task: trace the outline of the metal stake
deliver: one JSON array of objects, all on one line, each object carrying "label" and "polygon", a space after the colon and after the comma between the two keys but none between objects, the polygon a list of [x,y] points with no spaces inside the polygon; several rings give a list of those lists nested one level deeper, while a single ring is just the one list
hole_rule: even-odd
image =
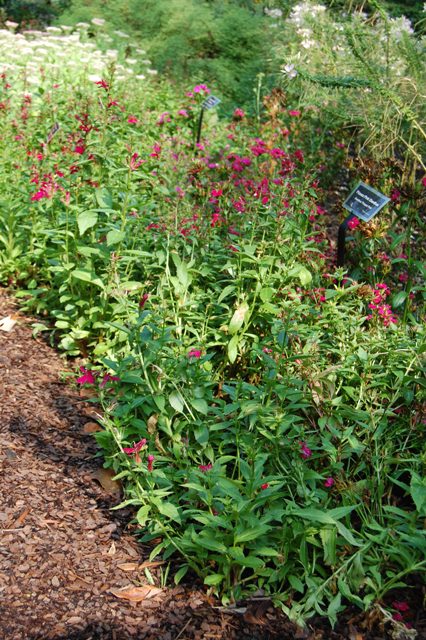
[{"label": "metal stake", "polygon": [[198,122],[198,126],[196,143],[199,144],[200,142],[201,137],[202,121],[203,123],[204,108],[201,108],[201,109]]},{"label": "metal stake", "polygon": [[345,249],[346,233],[348,226],[349,221],[357,217],[352,213],[346,217],[344,221],[340,224],[338,232],[337,255],[337,266],[339,267],[343,266],[345,258]]}]

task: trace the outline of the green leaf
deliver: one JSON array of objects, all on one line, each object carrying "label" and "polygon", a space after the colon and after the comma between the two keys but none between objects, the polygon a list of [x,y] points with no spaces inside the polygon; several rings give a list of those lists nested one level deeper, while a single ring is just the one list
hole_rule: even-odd
[{"label": "green leaf", "polygon": [[80,235],[81,237],[85,232],[86,230],[96,225],[98,219],[98,215],[96,211],[82,211],[77,217],[77,222]]},{"label": "green leaf", "polygon": [[111,229],[107,234],[106,238],[108,247],[119,243],[123,241],[125,237],[125,233],[126,232],[115,229]]},{"label": "green leaf", "polygon": [[341,596],[340,591],[331,601],[328,607],[327,611],[327,615],[333,627],[337,623],[337,614],[341,608]]},{"label": "green leaf", "polygon": [[401,306],[405,301],[407,297],[407,292],[405,291],[401,291],[393,295],[391,302],[392,306],[395,309]]},{"label": "green leaf", "polygon": [[219,296],[218,301],[217,301],[219,304],[231,293],[236,289],[235,285],[229,285],[225,287]]},{"label": "green leaf", "polygon": [[169,398],[169,402],[175,411],[182,413],[184,408],[184,404],[182,396],[178,391],[174,391],[170,393]]},{"label": "green leaf", "polygon": [[293,575],[288,575],[288,580],[293,589],[303,594],[305,589],[305,585],[303,583],[298,577]]},{"label": "green leaf", "polygon": [[164,396],[160,395],[155,395],[154,394],[153,399],[157,407],[161,413],[163,413],[165,408],[165,400]]},{"label": "green leaf", "polygon": [[269,302],[273,298],[275,294],[275,290],[270,287],[266,287],[261,289],[260,294],[259,294],[261,299],[263,303]]},{"label": "green leaf", "polygon": [[208,535],[204,535],[200,534],[202,535],[193,536],[195,542],[202,547],[204,547],[212,551],[216,551],[222,553],[226,553],[227,548],[224,544],[217,540],[212,536]]},{"label": "green leaf", "polygon": [[104,209],[111,209],[113,206],[113,201],[111,193],[105,188],[100,188],[95,191],[96,199],[99,206]]},{"label": "green leaf", "polygon": [[312,280],[312,275],[307,268],[300,264],[296,264],[288,273],[289,278],[299,278],[300,282],[301,282],[302,286],[307,286]]},{"label": "green leaf", "polygon": [[177,571],[174,577],[174,581],[176,585],[179,584],[183,577],[185,576],[189,569],[189,565],[185,564]]},{"label": "green leaf", "polygon": [[208,427],[204,424],[194,428],[194,435],[196,440],[200,445],[204,447],[207,444],[209,440],[209,431]]},{"label": "green leaf", "polygon": [[198,412],[204,414],[202,415],[207,415],[208,411],[208,406],[207,402],[203,399],[199,398],[192,398],[190,402],[192,407]]},{"label": "green leaf", "polygon": [[143,505],[138,511],[136,517],[138,524],[140,524],[143,528],[145,525],[151,508],[150,505]]},{"label": "green leaf", "polygon": [[231,319],[230,323],[228,327],[229,333],[232,335],[238,332],[242,326],[249,310],[249,306],[246,302],[242,302],[236,310],[233,315]]},{"label": "green leaf", "polygon": [[231,339],[228,344],[227,351],[228,354],[228,358],[231,364],[233,364],[237,358],[238,352],[239,337],[240,336],[236,335],[231,338]]},{"label": "green leaf", "polygon": [[99,287],[103,289],[105,288],[103,282],[97,277],[95,273],[87,270],[74,270],[70,273],[72,277],[78,280],[84,281]]},{"label": "green leaf", "polygon": [[324,553],[324,562],[329,565],[335,565],[336,561],[336,547],[337,531],[335,527],[327,527],[320,530],[320,537],[322,542]]},{"label": "green leaf", "polygon": [[225,576],[222,574],[211,574],[204,579],[204,584],[208,585],[209,586],[216,586],[220,584],[224,579]]},{"label": "green leaf", "polygon": [[158,504],[158,509],[161,514],[172,519],[173,520],[179,523],[181,522],[181,517],[178,509],[173,503],[169,502],[165,502],[159,501]]},{"label": "green leaf", "polygon": [[426,478],[421,479],[417,474],[413,473],[412,474],[410,486],[410,490],[411,496],[416,506],[416,508],[420,515],[426,515]]},{"label": "green leaf", "polygon": [[245,528],[242,532],[235,535],[234,542],[235,545],[239,543],[246,542],[253,540],[263,535],[270,530],[270,527],[266,525],[256,525],[258,526]]}]

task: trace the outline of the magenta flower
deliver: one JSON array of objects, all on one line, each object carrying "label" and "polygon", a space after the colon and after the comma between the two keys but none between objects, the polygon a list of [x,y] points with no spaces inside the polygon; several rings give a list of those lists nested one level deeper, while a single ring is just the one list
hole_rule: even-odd
[{"label": "magenta flower", "polygon": [[245,113],[242,108],[237,108],[234,110],[233,117],[235,119],[242,119],[245,117]]},{"label": "magenta flower", "polygon": [[202,354],[201,350],[193,349],[188,352],[188,358],[200,358]]},{"label": "magenta flower", "polygon": [[129,116],[127,120],[128,123],[131,124],[137,124],[138,122],[138,118],[135,116]]},{"label": "magenta flower", "polygon": [[105,387],[105,386],[108,382],[119,381],[120,379],[118,376],[112,375],[108,373],[106,373],[103,377],[101,382],[100,385],[101,388]]},{"label": "magenta flower", "polygon": [[409,604],[405,601],[396,601],[392,602],[392,607],[398,611],[403,612],[407,612],[411,609],[410,608]]},{"label": "magenta flower", "polygon": [[123,448],[123,450],[127,455],[138,454],[147,443],[147,440],[144,438],[139,441],[140,442],[134,443],[133,442],[133,447],[129,447]]},{"label": "magenta flower", "polygon": [[392,614],[392,619],[398,622],[402,622],[403,620],[403,616],[401,615],[402,614],[397,612],[397,613]]},{"label": "magenta flower", "polygon": [[305,442],[300,442],[301,449],[300,450],[301,455],[303,459],[307,459],[312,456],[312,452]]},{"label": "magenta flower", "polygon": [[139,308],[142,309],[143,309],[146,303],[149,298],[149,294],[148,293],[144,293],[141,297],[139,303]]},{"label": "magenta flower", "polygon": [[147,456],[147,470],[150,472],[154,471],[153,470],[153,465],[155,457],[151,454]]},{"label": "magenta flower", "polygon": [[301,112],[298,110],[289,110],[288,112],[291,117],[297,117],[301,115]]},{"label": "magenta flower", "polygon": [[199,465],[198,467],[201,472],[205,473],[211,470],[213,465],[210,463],[209,463],[205,465]]},{"label": "magenta flower", "polygon": [[260,490],[265,490],[269,488],[269,483],[263,483],[260,488],[262,489]]},{"label": "magenta flower", "polygon": [[426,188],[426,177],[425,175],[422,179],[421,184],[422,182],[422,186]]},{"label": "magenta flower", "polygon": [[78,378],[77,379],[77,384],[94,384],[95,382],[95,378],[94,374],[91,370],[87,370],[85,367],[81,366],[79,371],[84,375],[82,375]]},{"label": "magenta flower", "polygon": [[325,480],[324,485],[324,487],[329,488],[330,488],[335,484],[335,480],[331,477],[329,477]]},{"label": "magenta flower", "polygon": [[107,91],[109,90],[109,85],[106,81],[102,79],[103,80],[97,81],[96,80],[95,84],[101,87]]},{"label": "magenta flower", "polygon": [[137,159],[139,158],[139,154],[135,152],[132,155],[129,162],[129,167],[131,171],[134,171],[142,165],[145,161],[141,159]]},{"label": "magenta flower", "polygon": [[210,89],[204,84],[199,84],[201,85],[196,85],[193,89],[193,93],[204,93],[208,94],[210,93]]},{"label": "magenta flower", "polygon": [[357,218],[352,218],[348,223],[348,228],[352,230],[356,228],[360,223],[359,219]]}]

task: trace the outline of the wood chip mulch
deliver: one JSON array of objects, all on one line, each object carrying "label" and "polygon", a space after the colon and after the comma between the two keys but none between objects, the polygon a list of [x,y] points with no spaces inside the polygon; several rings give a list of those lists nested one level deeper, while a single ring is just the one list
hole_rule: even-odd
[{"label": "wood chip mulch", "polygon": [[[324,622],[304,630],[296,628],[266,601],[253,603],[233,613],[221,610],[218,603],[208,598],[200,585],[173,586],[172,579],[161,585],[161,568],[150,568],[157,589],[149,590],[149,581],[143,567],[150,550],[138,544],[127,528],[131,515],[125,511],[110,511],[120,500],[117,488],[103,471],[90,430],[93,423],[93,408],[74,386],[65,381],[64,372],[75,370],[74,365],[62,358],[40,338],[32,338],[31,320],[17,312],[17,305],[0,289],[0,319],[11,314],[17,318],[17,323],[10,332],[0,331],[0,640],[172,640],[257,639],[370,640],[388,637],[379,632],[374,634],[349,620],[333,632]],[[142,601],[133,602],[119,598],[111,592],[130,585],[138,587],[146,585],[146,596]]]}]

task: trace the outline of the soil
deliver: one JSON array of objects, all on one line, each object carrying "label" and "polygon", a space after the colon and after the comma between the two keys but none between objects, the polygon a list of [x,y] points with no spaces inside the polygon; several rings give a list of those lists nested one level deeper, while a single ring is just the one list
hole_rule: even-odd
[{"label": "soil", "polygon": [[[398,629],[390,622],[385,623],[378,608],[367,614],[349,611],[333,631],[323,619],[311,620],[306,629],[297,628],[267,600],[251,601],[229,611],[207,596],[201,585],[174,586],[171,579],[162,584],[162,567],[146,567],[150,549],[140,545],[129,529],[131,514],[125,510],[110,510],[120,502],[120,492],[102,466],[91,431],[96,428],[96,410],[69,380],[75,379],[75,364],[62,358],[40,338],[33,339],[30,319],[17,312],[17,306],[5,291],[0,291],[0,319],[13,313],[18,322],[10,332],[0,332],[0,640],[156,640],[247,639],[254,640],[303,638],[307,640],[380,640],[387,638],[426,638],[426,624],[420,613],[413,622],[418,636],[390,635]],[[145,595],[140,602],[117,598],[117,590],[129,586],[146,588],[133,593]],[[420,603],[421,587],[415,590]],[[148,581],[151,574],[156,589]],[[67,380],[65,372],[74,373]]]}]

